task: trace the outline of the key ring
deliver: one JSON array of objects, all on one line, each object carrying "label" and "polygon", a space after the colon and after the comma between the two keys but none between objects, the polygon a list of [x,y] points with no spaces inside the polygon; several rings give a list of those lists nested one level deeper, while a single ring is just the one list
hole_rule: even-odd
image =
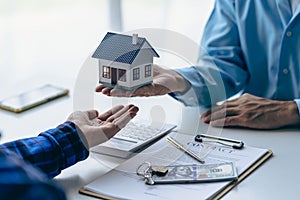
[{"label": "key ring", "polygon": [[[150,175],[152,171],[151,163],[149,162],[145,162],[141,164],[140,164],[136,170],[136,174],[139,176],[141,176],[145,178],[145,177]],[[143,169],[142,171],[142,167],[145,167],[144,171]]]},{"label": "key ring", "polygon": [[[153,179],[152,178],[152,167],[150,162],[145,162],[138,166],[138,168],[136,170],[136,174],[139,176],[143,177],[147,184],[153,185],[154,183]],[[142,168],[145,167],[145,168],[143,171]]]}]

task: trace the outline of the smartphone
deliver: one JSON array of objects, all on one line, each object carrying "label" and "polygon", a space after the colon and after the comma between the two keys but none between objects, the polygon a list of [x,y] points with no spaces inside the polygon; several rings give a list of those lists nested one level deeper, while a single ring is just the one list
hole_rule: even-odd
[{"label": "smartphone", "polygon": [[212,182],[223,181],[237,180],[238,177],[236,168],[233,162],[227,162],[225,163],[212,164],[196,165],[181,165],[167,166],[168,171],[165,176],[152,175],[151,180],[148,179],[146,183],[149,184],[154,184],[187,183]]},{"label": "smartphone", "polygon": [[0,102],[0,108],[3,109],[13,112],[18,113],[22,112],[29,109],[45,103],[60,97],[68,95],[69,91],[68,89],[58,87],[48,84],[47,84],[29,91],[10,97],[6,98],[1,101]]}]

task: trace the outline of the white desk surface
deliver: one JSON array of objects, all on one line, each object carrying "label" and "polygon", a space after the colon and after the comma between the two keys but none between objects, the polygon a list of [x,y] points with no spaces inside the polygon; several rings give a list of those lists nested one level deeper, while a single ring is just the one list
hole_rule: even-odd
[{"label": "white desk surface", "polygon": [[[243,129],[223,129],[222,136],[243,140],[248,145],[270,149],[273,151],[273,155],[270,159],[223,197],[223,199],[237,200],[244,199],[293,199],[298,198],[299,188],[300,173],[298,173],[300,164],[299,158],[300,148],[300,136],[299,129],[288,129],[268,131],[263,131]],[[25,137],[34,136],[40,132],[53,127],[64,121],[73,110],[73,95],[71,80],[69,84],[65,86],[71,88],[71,93],[69,97],[62,98],[25,112],[20,114],[15,114],[0,110],[0,128],[3,132],[2,142]],[[95,107],[103,111],[113,105],[120,103],[135,103],[141,108],[139,116],[161,117],[162,115],[168,122],[175,123],[181,123],[182,130],[194,130],[194,126],[187,123],[196,123],[199,118],[197,112],[185,111],[180,104],[168,97],[161,97],[149,98],[145,102],[145,98],[132,100],[127,100],[113,99],[97,94],[95,96]],[[77,199],[84,200],[95,199],[78,193],[78,189],[99,177],[122,161],[119,159],[108,157],[91,155],[88,159],[77,164],[65,170],[53,180],[60,185],[65,189],[69,200]]]}]

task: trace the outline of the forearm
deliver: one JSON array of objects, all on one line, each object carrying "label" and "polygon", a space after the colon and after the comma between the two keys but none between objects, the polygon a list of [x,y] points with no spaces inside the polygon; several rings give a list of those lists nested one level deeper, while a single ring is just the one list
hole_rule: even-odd
[{"label": "forearm", "polygon": [[64,169],[78,162],[87,158],[89,153],[81,141],[78,135],[74,124],[70,122],[66,122],[56,128],[51,129],[42,133],[37,137],[23,139],[7,143],[0,145],[0,149],[8,153],[13,152],[17,153],[21,158],[30,163],[44,172],[50,177],[53,177],[57,175]]},{"label": "forearm", "polygon": [[0,150],[0,175],[1,195],[1,199],[22,199],[39,200],[47,197],[47,199],[66,200],[66,197],[62,188],[59,187],[49,181],[47,177],[39,170],[34,167],[23,160],[22,160],[20,156],[13,152],[4,152]]},{"label": "forearm", "polygon": [[[221,1],[216,1],[215,6],[205,28],[202,39],[197,66],[176,70],[181,76],[188,80],[198,101],[198,105],[207,107],[216,104],[217,102],[225,100],[234,95],[243,89],[248,78],[248,74],[246,64],[244,60],[239,35],[239,30],[237,24],[234,3],[231,1]],[[176,93],[172,96],[181,101],[186,105],[189,105],[188,99],[185,100],[180,97],[180,93]],[[188,98],[192,98],[188,94]]]},{"label": "forearm", "polygon": [[183,103],[187,106],[203,106],[207,107],[211,105],[215,105],[217,102],[225,100],[236,93],[239,88],[231,87],[235,85],[233,79],[228,79],[222,76],[221,72],[216,68],[212,69],[207,66],[200,67],[194,66],[193,67],[180,69],[176,69],[176,71],[184,80],[188,82],[185,86],[183,91],[185,92],[188,91],[188,94],[177,92],[171,93],[170,95]]}]

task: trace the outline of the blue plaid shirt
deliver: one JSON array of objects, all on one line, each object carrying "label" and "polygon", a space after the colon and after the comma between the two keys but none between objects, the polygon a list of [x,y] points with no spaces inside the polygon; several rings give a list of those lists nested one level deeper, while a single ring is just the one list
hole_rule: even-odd
[{"label": "blue plaid shirt", "polygon": [[65,122],[56,128],[43,132],[36,137],[22,139],[0,145],[0,189],[1,199],[66,199],[65,195],[62,189],[53,184],[49,179],[59,174],[64,169],[74,164],[87,158],[89,154],[89,152],[84,146],[76,130],[75,124],[71,122]]}]

